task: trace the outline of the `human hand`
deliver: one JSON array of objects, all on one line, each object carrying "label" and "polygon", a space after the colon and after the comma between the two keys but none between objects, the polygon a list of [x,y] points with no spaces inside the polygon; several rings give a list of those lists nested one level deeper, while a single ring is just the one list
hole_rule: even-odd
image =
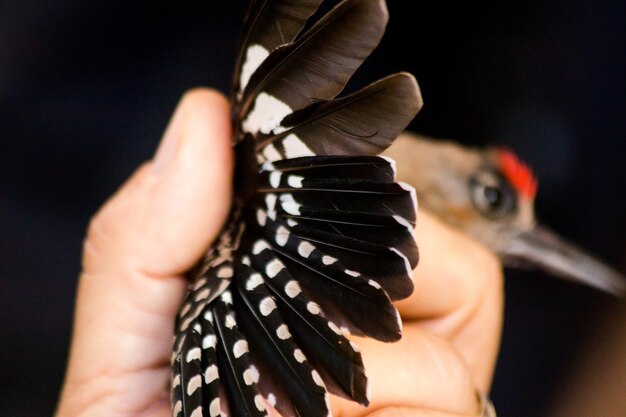
[{"label": "human hand", "polygon": [[[92,220],[84,246],[83,266],[78,289],[73,338],[66,377],[56,417],[98,416],[117,417],[164,417],[170,415],[169,392],[170,355],[174,319],[186,288],[184,272],[190,269],[217,236],[230,210],[233,162],[228,104],[222,96],[207,90],[194,90],[182,99],[167,129],[153,161],[144,164],[100,210]],[[485,249],[421,212],[416,233],[422,257],[415,275],[415,292],[410,298],[397,304],[404,321],[404,338],[396,344],[384,344],[367,339],[358,339],[372,386],[372,402],[368,409],[334,397],[332,405],[335,416],[469,416],[478,414],[477,389],[484,394],[488,391],[497,352],[502,318],[502,278],[498,261]]]},{"label": "human hand", "polygon": [[170,357],[175,315],[182,301],[186,286],[183,274],[194,265],[220,231],[230,209],[233,165],[229,104],[220,94],[207,90],[193,90],[182,99],[173,116],[153,160],[142,165],[92,219],[84,245],[83,268],[79,281],[73,335],[67,372],[56,417],[94,416],[163,417],[171,415],[168,385],[170,370]]},{"label": "human hand", "polygon": [[403,319],[403,337],[398,343],[384,344],[368,339],[358,339],[357,344],[361,347],[365,366],[372,386],[372,400],[367,410],[343,399],[333,398],[335,416],[400,417],[447,417],[478,416],[481,406],[476,394],[488,395],[498,353],[503,315],[503,278],[501,266],[496,256],[485,247],[461,233],[450,228],[422,210],[419,214],[415,233],[420,253],[420,261],[414,272],[415,290],[409,298],[396,303]]}]

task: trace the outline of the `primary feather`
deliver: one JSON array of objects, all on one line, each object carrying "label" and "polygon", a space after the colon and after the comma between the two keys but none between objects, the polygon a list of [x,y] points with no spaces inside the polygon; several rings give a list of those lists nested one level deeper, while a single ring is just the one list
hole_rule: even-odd
[{"label": "primary feather", "polygon": [[220,236],[190,276],[190,287],[178,316],[172,364],[172,404],[174,417],[212,417],[226,413],[239,416],[264,416],[272,406],[285,416],[328,416],[327,391],[368,405],[367,380],[359,350],[346,336],[352,333],[390,342],[401,338],[401,320],[391,301],[409,296],[413,289],[411,273],[419,258],[412,235],[416,206],[413,189],[394,182],[395,168],[393,161],[376,155],[388,147],[421,108],[420,92],[412,75],[404,73],[389,76],[345,97],[335,98],[382,37],[388,16],[384,0],[343,0],[301,34],[308,18],[314,14],[321,1],[254,0],[250,4],[244,22],[233,79],[233,121],[235,128],[235,196],[231,215]]}]

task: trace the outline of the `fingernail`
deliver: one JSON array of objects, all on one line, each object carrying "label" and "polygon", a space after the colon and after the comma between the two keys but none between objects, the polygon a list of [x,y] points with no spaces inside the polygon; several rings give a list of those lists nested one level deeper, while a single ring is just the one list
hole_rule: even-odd
[{"label": "fingernail", "polygon": [[181,113],[180,105],[175,111],[165,130],[160,143],[153,159],[153,164],[152,168],[155,175],[161,174],[173,160],[174,160],[179,148],[181,139],[181,127],[182,111]]}]

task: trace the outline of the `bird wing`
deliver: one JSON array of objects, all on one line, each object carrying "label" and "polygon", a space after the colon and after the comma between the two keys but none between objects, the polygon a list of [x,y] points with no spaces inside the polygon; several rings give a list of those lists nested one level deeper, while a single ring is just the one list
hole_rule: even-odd
[{"label": "bird wing", "polygon": [[407,297],[413,290],[411,272],[419,260],[412,234],[417,206],[413,189],[395,182],[395,165],[390,159],[378,156],[408,124],[421,107],[420,91],[412,75],[404,73],[389,76],[352,94],[337,98],[354,72],[379,43],[388,20],[384,0],[343,0],[305,30],[307,19],[315,13],[320,1],[252,1],[245,18],[233,80],[232,102],[236,161],[234,204],[230,217],[217,241],[190,275],[189,290],[178,314],[172,359],[172,404],[174,417],[214,417],[224,413],[239,416],[264,416],[270,405],[286,416],[328,416],[328,392],[368,405],[367,379],[358,347],[345,336],[355,334],[391,342],[401,338],[401,320],[391,301]]}]

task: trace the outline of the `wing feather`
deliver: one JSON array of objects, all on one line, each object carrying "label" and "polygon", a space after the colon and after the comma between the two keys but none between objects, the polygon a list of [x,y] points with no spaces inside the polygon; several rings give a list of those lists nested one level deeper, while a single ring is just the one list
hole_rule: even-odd
[{"label": "wing feather", "polygon": [[256,146],[259,152],[263,153],[265,147],[271,144],[280,155],[292,158],[306,155],[298,153],[302,149],[308,149],[316,155],[376,155],[384,151],[407,126],[422,105],[422,101],[419,88],[413,76],[407,73],[399,73],[375,82],[355,93],[338,99],[318,101],[301,110],[289,114],[281,122],[280,133],[259,136]]},{"label": "wing feather", "polygon": [[305,33],[293,43],[277,49],[267,57],[251,77],[249,82],[244,90],[240,108],[236,109],[244,130],[254,134],[258,132],[270,133],[287,114],[305,107],[316,100],[333,98],[342,90],[351,76],[378,44],[383,34],[388,18],[386,6],[383,0],[344,0],[318,21]]},{"label": "wing feather", "polygon": [[260,0],[251,1],[247,10],[242,29],[242,35],[239,42],[237,58],[233,74],[233,91],[239,95],[245,87],[251,75],[272,51],[281,46],[293,41],[305,24],[308,18],[315,12],[322,0]]}]

